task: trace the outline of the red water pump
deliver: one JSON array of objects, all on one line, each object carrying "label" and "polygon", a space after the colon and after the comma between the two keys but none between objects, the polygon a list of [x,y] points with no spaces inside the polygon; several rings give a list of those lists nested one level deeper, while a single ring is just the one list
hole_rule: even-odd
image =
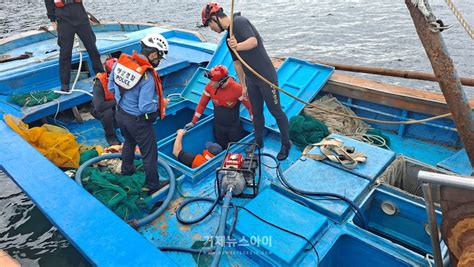
[{"label": "red water pump", "polygon": [[225,160],[224,158],[223,167],[226,168],[231,168],[240,169],[243,167],[244,159],[243,155],[239,153],[227,153]]},{"label": "red water pump", "polygon": [[[260,182],[261,173],[260,162],[260,151],[255,143],[229,143],[228,148],[221,167],[217,169],[216,174],[218,189],[219,192],[223,191],[227,191],[231,189],[235,197],[248,198],[252,198],[257,195]],[[231,150],[234,151],[245,151],[245,154],[228,152]]]}]

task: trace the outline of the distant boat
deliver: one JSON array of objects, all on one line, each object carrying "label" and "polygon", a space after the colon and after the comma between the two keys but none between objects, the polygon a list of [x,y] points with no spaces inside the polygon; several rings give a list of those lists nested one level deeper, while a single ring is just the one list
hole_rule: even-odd
[{"label": "distant boat", "polygon": [[[293,147],[288,159],[280,164],[282,172],[277,175],[271,158],[262,156],[263,165],[255,172],[256,198],[242,198],[235,196],[232,202],[245,208],[229,209],[232,215],[238,210],[238,216],[223,222],[219,230],[234,233],[227,238],[216,236],[219,226],[219,216],[214,213],[199,223],[188,225],[181,224],[176,218],[176,208],[188,197],[215,197],[215,189],[216,171],[226,156],[225,151],[198,168],[192,169],[178,162],[172,155],[175,132],[190,121],[207,80],[204,76],[205,69],[220,64],[228,66],[232,75],[236,76],[231,57],[226,45],[209,43],[196,33],[152,24],[107,23],[94,26],[99,54],[115,56],[139,49],[140,39],[150,32],[160,32],[170,43],[169,55],[157,69],[163,81],[165,95],[172,95],[175,100],[167,110],[166,118],[155,122],[160,160],[170,166],[177,183],[177,190],[165,188],[153,196],[154,201],[164,200],[171,191],[171,203],[159,217],[134,229],[120,219],[11,130],[4,122],[0,120],[0,168],[17,183],[47,217],[91,264],[101,266],[117,266],[210,265],[214,255],[215,242],[221,240],[225,246],[220,262],[221,266],[287,265],[306,266],[429,266],[428,254],[433,254],[421,188],[416,176],[418,170],[428,170],[436,173],[470,175],[472,170],[452,120],[448,118],[415,125],[372,124],[391,140],[390,149],[381,148],[335,133],[329,135],[367,155],[367,161],[350,170],[332,162],[300,158],[302,152]],[[398,86],[389,85],[334,72],[334,68],[290,57],[283,62],[275,62],[281,87],[309,102],[330,94],[360,116],[391,121],[401,121],[424,118],[449,112],[442,95]],[[40,90],[60,90],[55,32],[33,31],[0,40],[0,79],[0,115],[11,114],[32,125],[41,125],[63,111],[79,105],[87,107],[92,99],[88,94],[78,91],[42,105],[31,107],[22,107],[10,102],[10,95]],[[193,153],[200,153],[206,141],[213,141],[213,108],[210,103],[198,124],[186,134],[183,145]],[[76,135],[79,142],[91,145],[105,143],[100,123],[93,118],[84,122],[62,121],[62,125]],[[75,89],[91,93],[94,75],[89,57],[76,51],[73,55],[73,68],[78,78]],[[262,153],[276,154],[280,147],[278,127],[269,112],[265,110],[267,132]],[[336,200],[332,197],[306,197],[282,185],[281,174],[293,186],[304,190],[341,195],[346,201]],[[304,105],[281,93],[282,106],[289,119],[301,113]],[[208,209],[209,204],[193,204],[182,209],[184,218],[197,217]],[[248,112],[242,109],[241,116],[247,135],[240,142],[253,143],[253,127]],[[245,154],[244,146],[235,145],[230,152]],[[442,252],[447,260],[447,248],[441,240]],[[438,224],[442,214],[437,211]],[[316,147],[312,152],[321,153]],[[226,208],[215,208],[219,212]],[[247,182],[247,192],[251,183]]]}]

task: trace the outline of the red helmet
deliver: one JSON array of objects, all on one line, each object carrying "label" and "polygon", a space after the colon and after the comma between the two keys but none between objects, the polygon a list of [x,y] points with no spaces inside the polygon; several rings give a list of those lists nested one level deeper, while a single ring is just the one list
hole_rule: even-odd
[{"label": "red helmet", "polygon": [[113,65],[114,65],[116,61],[117,63],[117,59],[112,57],[110,58],[108,58],[105,62],[105,68],[107,73],[110,73],[112,70]]},{"label": "red helmet", "polygon": [[212,68],[211,69],[205,76],[212,81],[217,82],[218,82],[228,77],[228,70],[225,66],[221,65],[217,65]]},{"label": "red helmet", "polygon": [[211,16],[219,12],[222,12],[222,7],[218,4],[214,2],[211,2],[204,6],[202,10],[202,22],[203,26],[207,27],[208,25],[209,19],[210,21]]}]

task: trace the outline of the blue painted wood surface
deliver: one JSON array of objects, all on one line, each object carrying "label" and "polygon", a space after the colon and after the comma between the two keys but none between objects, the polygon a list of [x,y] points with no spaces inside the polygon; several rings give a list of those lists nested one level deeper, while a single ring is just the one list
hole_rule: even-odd
[{"label": "blue painted wood surface", "polygon": [[466,149],[462,149],[453,155],[443,160],[437,164],[437,166],[464,176],[471,176],[474,172],[474,170],[472,166],[465,150]]},{"label": "blue painted wood surface", "polygon": [[[301,260],[304,250],[308,245],[306,240],[283,231],[265,223],[254,217],[244,210],[240,210],[239,215],[235,230],[236,234],[234,239],[242,245],[245,239],[250,250],[258,250],[267,251],[261,254],[267,256],[270,263],[282,265],[287,265],[296,264]],[[260,193],[255,199],[248,203],[245,207],[260,217],[277,225],[291,231],[299,234],[310,240],[314,240],[316,236],[328,226],[328,219],[324,216],[312,210],[269,188]],[[256,244],[258,240],[259,247],[250,246],[251,242]]]},{"label": "blue painted wood surface", "polygon": [[[395,159],[395,152],[364,143],[342,135],[336,134],[332,134],[327,137],[335,138],[339,140],[343,141],[343,146],[354,147],[356,152],[362,153],[367,156],[367,161],[363,163],[359,163],[354,169],[349,169],[345,168],[340,164],[331,161],[327,159],[324,160],[324,163],[343,169],[347,172],[352,173],[373,181],[377,176],[381,174],[386,167]],[[320,151],[319,147],[315,147],[309,152],[312,154],[316,154],[323,155]]]},{"label": "blue painted wood surface", "polygon": [[13,178],[15,182],[47,217],[61,232],[92,264],[100,266],[176,266],[170,259],[147,241],[131,227],[126,224],[101,203],[66,175],[7,126],[4,122],[0,120],[0,135],[9,138],[0,138],[0,167]]}]

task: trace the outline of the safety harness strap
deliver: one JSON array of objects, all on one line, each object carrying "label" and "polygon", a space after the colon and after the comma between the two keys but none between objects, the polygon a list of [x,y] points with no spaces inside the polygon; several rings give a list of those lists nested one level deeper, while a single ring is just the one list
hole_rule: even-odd
[{"label": "safety harness strap", "polygon": [[[309,158],[320,161],[327,159],[340,164],[345,168],[352,169],[356,167],[358,163],[362,163],[366,162],[367,158],[366,154],[360,153],[356,153],[353,148],[344,146],[342,141],[338,139],[334,138],[325,138],[324,140],[318,143],[308,145],[303,151],[302,155]],[[312,154],[308,153],[315,147],[319,147],[322,154]]]}]

